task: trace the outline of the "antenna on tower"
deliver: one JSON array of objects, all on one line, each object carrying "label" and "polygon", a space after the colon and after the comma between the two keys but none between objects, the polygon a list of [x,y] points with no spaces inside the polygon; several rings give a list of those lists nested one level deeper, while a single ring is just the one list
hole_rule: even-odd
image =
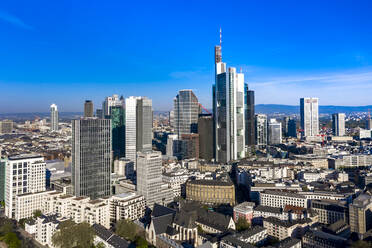
[{"label": "antenna on tower", "polygon": [[240,73],[242,73],[242,67],[240,67]]},{"label": "antenna on tower", "polygon": [[220,47],[222,44],[222,28],[220,28]]}]

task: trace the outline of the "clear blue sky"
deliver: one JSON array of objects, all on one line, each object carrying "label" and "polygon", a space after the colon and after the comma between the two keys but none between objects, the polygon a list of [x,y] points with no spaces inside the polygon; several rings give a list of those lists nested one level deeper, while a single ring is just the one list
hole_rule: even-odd
[{"label": "clear blue sky", "polygon": [[223,39],[222,45],[223,59],[230,66],[242,68],[250,88],[256,91],[256,103],[272,103],[298,105],[300,97],[309,96],[320,97],[320,105],[372,105],[372,1],[339,0],[297,1],[131,1],[66,0],[62,1],[38,0],[4,0],[0,5],[0,113],[17,112],[47,112],[51,103],[56,103],[61,111],[82,111],[85,98],[93,100],[96,107],[101,104],[104,97],[116,93],[126,96],[143,95],[152,98],[155,110],[169,110],[179,89],[193,89],[203,105],[211,107],[211,89],[214,79],[213,48],[219,41],[218,29],[222,27]]}]

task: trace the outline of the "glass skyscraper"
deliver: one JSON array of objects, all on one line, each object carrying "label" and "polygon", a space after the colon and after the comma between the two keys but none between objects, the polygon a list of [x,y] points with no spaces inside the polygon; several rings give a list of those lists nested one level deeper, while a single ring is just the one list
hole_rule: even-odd
[{"label": "glass skyscraper", "polygon": [[194,93],[190,90],[180,90],[178,95],[174,98],[174,124],[175,134],[177,134],[179,138],[184,134],[197,133],[197,127],[199,111],[199,105],[198,100]]},{"label": "glass skyscraper", "polygon": [[114,106],[112,107],[111,108],[111,115],[110,115],[112,130],[112,147],[114,159],[125,157],[125,111],[123,107],[121,106]]},{"label": "glass skyscraper", "polygon": [[51,131],[58,131],[58,118],[59,120],[58,113],[58,109],[56,104],[52,104],[50,107],[51,117],[50,116],[51,120]]}]

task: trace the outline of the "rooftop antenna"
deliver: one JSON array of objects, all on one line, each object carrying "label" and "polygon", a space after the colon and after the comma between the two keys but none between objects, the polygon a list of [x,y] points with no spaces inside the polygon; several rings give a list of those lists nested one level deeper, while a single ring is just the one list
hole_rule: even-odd
[{"label": "rooftop antenna", "polygon": [[242,73],[242,67],[240,67],[240,73]]},{"label": "rooftop antenna", "polygon": [[220,47],[222,44],[222,28],[220,28]]}]

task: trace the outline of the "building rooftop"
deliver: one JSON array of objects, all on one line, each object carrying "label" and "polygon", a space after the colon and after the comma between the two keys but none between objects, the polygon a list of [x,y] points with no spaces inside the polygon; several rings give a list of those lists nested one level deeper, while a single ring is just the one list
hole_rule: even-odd
[{"label": "building rooftop", "polygon": [[17,155],[13,155],[8,157],[8,160],[19,160],[28,159],[41,158],[39,159],[44,160],[44,157],[39,154],[19,154]]},{"label": "building rooftop", "polygon": [[262,193],[268,194],[284,196],[288,197],[292,197],[305,199],[307,198],[303,195],[291,192],[286,191],[270,190],[266,190]]}]

